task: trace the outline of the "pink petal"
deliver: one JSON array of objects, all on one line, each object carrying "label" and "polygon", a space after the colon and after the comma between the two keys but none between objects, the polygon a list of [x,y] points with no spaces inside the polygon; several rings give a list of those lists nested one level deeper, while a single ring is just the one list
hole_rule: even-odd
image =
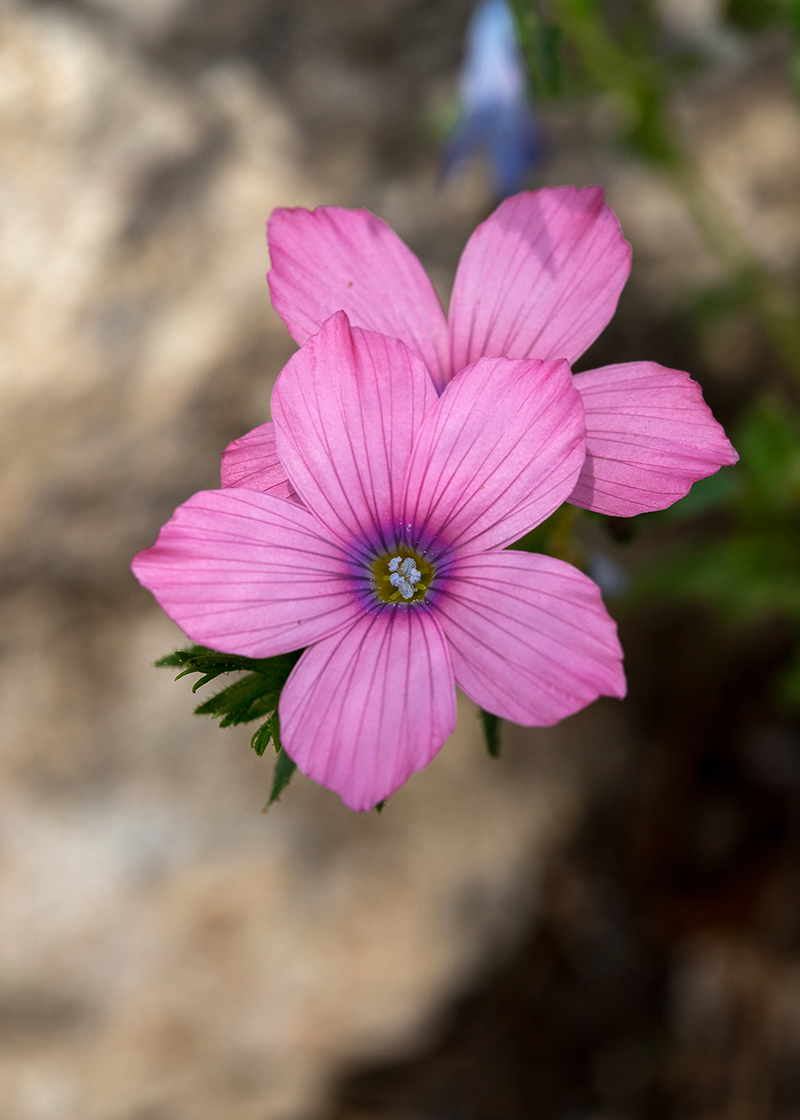
[{"label": "pink petal", "polygon": [[575,568],[554,558],[517,551],[502,551],[457,560],[443,589],[433,595],[433,607],[449,642],[456,681],[463,691],[486,710],[526,726],[548,726],[574,713],[603,694],[623,698],[626,687],[616,626],[605,610],[597,586]]},{"label": "pink petal", "polygon": [[722,465],[735,463],[739,457],[703,400],[701,388],[687,373],[669,369],[652,362],[638,362],[609,366],[576,375],[573,380],[582,397],[586,413],[587,433],[586,442],[587,456],[577,484],[569,499],[574,505],[614,516],[626,516],[666,508],[687,494],[693,482],[716,472]]},{"label": "pink petal", "polygon": [[448,646],[437,622],[424,607],[391,607],[362,617],[350,628],[307,649],[295,667],[283,691],[279,707],[282,740],[288,754],[308,777],[337,792],[353,810],[368,810],[395,791],[409,776],[429,763],[456,725],[455,690]]},{"label": "pink petal", "polygon": [[299,649],[352,623],[359,616],[358,585],[343,550],[327,540],[324,531],[308,511],[294,503],[245,489],[198,492],[179,508],[159,534],[156,544],[135,556],[132,567],[138,581],[151,590],[166,612],[192,640],[219,650],[260,658]]},{"label": "pink petal", "polygon": [[412,527],[413,545],[439,552],[448,547],[475,552],[513,542],[547,517],[570,495],[584,460],[584,421],[581,403],[566,362],[515,361],[483,358],[460,373],[449,385],[424,420],[414,450],[406,483],[405,523]]},{"label": "pink petal", "polygon": [[336,207],[322,207],[312,211],[301,209],[274,209],[268,224],[268,239],[272,267],[268,276],[273,305],[295,340],[302,345],[335,311],[345,310],[353,326],[363,327],[403,341],[422,358],[440,390],[449,376],[447,326],[440,302],[419,260],[386,223],[365,210],[348,210]]},{"label": "pink petal", "polygon": [[354,537],[374,548],[389,548],[394,542],[403,479],[415,436],[426,412],[437,402],[435,388],[420,359],[402,342],[350,326],[345,313],[339,312],[291,359],[278,378],[272,400],[279,457],[303,503],[327,525],[331,533],[349,545]]},{"label": "pink petal", "polygon": [[277,455],[274,423],[269,421],[230,443],[223,452],[221,466],[221,488],[234,488],[243,487],[301,503],[290,483]]},{"label": "pink petal", "polygon": [[480,356],[576,360],[599,335],[611,319],[630,270],[630,249],[600,187],[559,187],[523,193],[508,199],[472,234],[458,265],[450,309],[451,359],[453,374]]}]

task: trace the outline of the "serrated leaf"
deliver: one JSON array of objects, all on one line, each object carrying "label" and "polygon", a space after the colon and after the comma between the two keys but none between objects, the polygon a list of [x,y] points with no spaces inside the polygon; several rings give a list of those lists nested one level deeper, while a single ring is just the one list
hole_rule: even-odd
[{"label": "serrated leaf", "polygon": [[491,757],[496,758],[500,756],[500,717],[481,709],[479,715],[482,724],[486,746]]},{"label": "serrated leaf", "polygon": [[291,672],[303,652],[303,649],[266,659],[253,660],[248,667],[263,676],[270,683],[279,689],[283,687]]},{"label": "serrated leaf", "polygon": [[257,672],[273,681],[283,683],[301,654],[302,650],[295,651],[270,658],[255,659],[239,655],[223,653],[200,646],[194,646],[187,649],[176,651],[156,661],[156,667],[183,667],[185,672],[193,672],[216,675],[227,672]]},{"label": "serrated leaf", "polygon": [[273,737],[272,720],[268,719],[265,723],[260,726],[251,738],[251,747],[259,757],[263,756],[266,749]]},{"label": "serrated leaf", "polygon": [[[194,695],[200,688],[209,683],[220,675],[220,672],[210,672],[212,673],[207,673],[194,682],[191,690]],[[195,669],[187,668],[175,678],[176,681],[186,674],[197,671]]]},{"label": "serrated leaf", "polygon": [[255,659],[214,651],[202,646],[193,646],[188,649],[176,651],[155,663],[160,667],[183,667],[177,678],[197,672],[201,676],[192,687],[193,693],[223,674],[246,671],[246,675],[202,702],[195,710],[195,714],[211,716],[220,720],[221,728],[259,719],[275,710],[282,688],[303,650],[264,659]]},{"label": "serrated leaf", "polygon": [[225,672],[246,670],[255,668],[258,662],[252,659],[237,655],[218,652],[202,646],[195,645],[186,649],[178,650],[155,662],[157,667],[166,667],[181,666],[186,667],[190,671],[205,672],[214,671]]},{"label": "serrated leaf", "polygon": [[271,793],[266,807],[268,808],[276,802],[290,781],[296,769],[296,765],[281,747],[274,769]]},{"label": "serrated leaf", "polygon": [[279,691],[261,674],[251,673],[222,690],[206,700],[195,709],[196,715],[209,715],[219,718],[222,727],[248,722],[261,717],[275,708],[279,697]]},{"label": "serrated leaf", "polygon": [[276,709],[270,719],[270,724],[272,739],[276,752],[280,753],[282,750],[282,743],[280,735],[280,724],[278,711]]}]

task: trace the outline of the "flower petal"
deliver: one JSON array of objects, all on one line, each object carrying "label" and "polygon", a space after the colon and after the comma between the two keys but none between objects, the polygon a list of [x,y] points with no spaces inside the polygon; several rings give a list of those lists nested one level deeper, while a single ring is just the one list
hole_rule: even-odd
[{"label": "flower petal", "polygon": [[327,540],[324,531],[308,511],[294,503],[246,489],[199,492],[184,503],[162,529],[154,546],[136,555],[132,567],[138,581],[151,590],[166,612],[192,640],[222,651],[260,658],[299,649],[348,625],[360,614],[356,581],[343,550]]},{"label": "flower petal", "polygon": [[350,628],[307,649],[284,687],[279,706],[282,742],[288,754],[308,777],[337,792],[349,808],[366,811],[396,790],[412,774],[429,763],[454,728],[456,719],[455,690],[449,652],[439,625],[425,608],[389,607],[362,617]]},{"label": "flower petal", "polygon": [[458,264],[450,310],[451,364],[453,374],[481,356],[576,360],[599,335],[613,315],[630,270],[630,249],[600,187],[561,187],[521,193],[505,201],[472,235]]},{"label": "flower petal", "polygon": [[445,317],[435,291],[419,260],[386,223],[367,211],[324,206],[312,211],[299,208],[274,210],[268,224],[268,240],[272,267],[268,276],[273,305],[294,338],[301,346],[337,310],[345,310],[353,326],[366,328],[403,341],[422,358],[440,391],[449,377],[447,329]]},{"label": "flower petal", "polygon": [[277,455],[274,423],[269,421],[230,443],[223,452],[221,464],[221,488],[234,488],[243,487],[301,503],[290,483]]},{"label": "flower petal", "polygon": [[482,359],[461,372],[447,387],[422,424],[407,475],[404,522],[414,536],[408,543],[425,551],[432,547],[431,560],[446,547],[475,552],[513,542],[551,514],[571,493],[584,459],[584,423],[582,405],[566,362],[514,361],[496,358]]},{"label": "flower petal", "polygon": [[463,691],[486,710],[525,726],[548,726],[574,713],[601,695],[624,697],[626,689],[616,625],[605,610],[598,587],[577,569],[557,559],[518,551],[502,551],[457,560],[443,589],[432,596],[432,603],[450,645],[456,682]]},{"label": "flower petal", "polygon": [[306,506],[320,518],[334,535],[349,545],[354,537],[372,549],[390,548],[394,541],[404,474],[416,434],[426,412],[437,402],[436,392],[422,362],[403,342],[350,326],[346,315],[339,311],[289,362],[277,379],[272,400],[279,456],[292,484]]},{"label": "flower petal", "polygon": [[685,372],[669,369],[652,362],[636,362],[609,366],[575,375],[574,380],[584,402],[587,423],[586,460],[569,502],[584,508],[618,517],[666,508],[687,494],[693,482],[716,472],[722,465],[735,463],[739,457],[703,400],[701,388]]}]

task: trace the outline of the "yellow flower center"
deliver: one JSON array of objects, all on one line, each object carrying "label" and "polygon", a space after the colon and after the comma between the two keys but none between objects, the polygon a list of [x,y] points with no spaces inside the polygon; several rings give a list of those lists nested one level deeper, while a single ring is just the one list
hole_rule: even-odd
[{"label": "yellow flower center", "polygon": [[374,587],[378,598],[384,602],[399,603],[415,603],[423,600],[434,574],[434,568],[414,551],[403,547],[391,553],[378,558],[371,564]]}]

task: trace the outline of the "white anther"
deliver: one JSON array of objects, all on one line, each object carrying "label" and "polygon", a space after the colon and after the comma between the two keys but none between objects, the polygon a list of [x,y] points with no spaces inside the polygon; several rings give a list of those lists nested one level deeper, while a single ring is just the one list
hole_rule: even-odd
[{"label": "white anther", "polygon": [[416,584],[421,580],[421,574],[417,568],[412,558],[408,557],[402,561],[399,570],[409,583]]},{"label": "white anther", "polygon": [[396,556],[389,559],[388,568],[390,573],[389,582],[402,596],[406,600],[411,599],[415,592],[415,587],[422,578],[422,574],[417,568],[414,560],[410,557],[403,558]]}]

